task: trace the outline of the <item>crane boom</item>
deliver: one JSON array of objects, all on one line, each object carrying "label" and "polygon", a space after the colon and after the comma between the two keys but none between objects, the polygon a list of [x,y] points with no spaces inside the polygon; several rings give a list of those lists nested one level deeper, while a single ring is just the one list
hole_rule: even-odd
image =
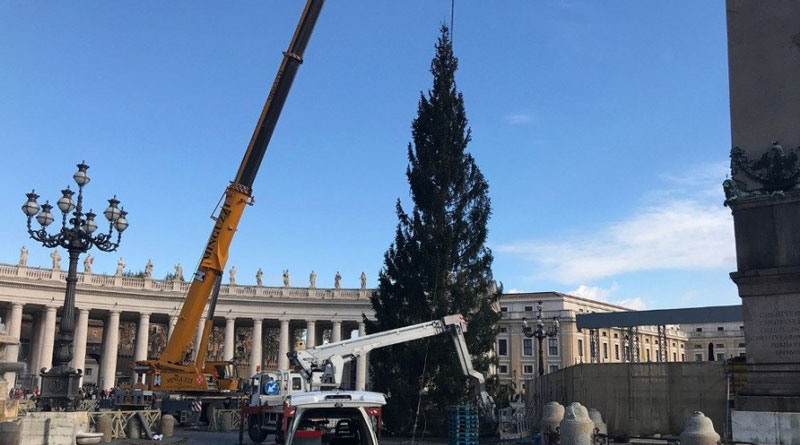
[{"label": "crane boom", "polygon": [[462,314],[453,314],[441,319],[381,332],[333,343],[326,344],[289,353],[290,360],[300,369],[300,373],[310,382],[311,388],[337,387],[341,384],[344,364],[352,359],[363,356],[371,350],[416,340],[449,332],[452,336],[463,373],[476,381],[482,406],[487,413],[493,416],[494,404],[486,389],[484,376],[473,368],[464,333],[467,329],[467,325]]},{"label": "crane boom", "polygon": [[[223,201],[197,270],[194,275],[172,335],[158,360],[136,363],[151,368],[199,373],[203,368],[200,360],[192,366],[182,364],[193,338],[204,309],[209,300],[209,296],[213,295],[203,336],[208,336],[215,303],[218,286],[227,261],[229,248],[246,205],[251,204],[252,186],[297,71],[303,60],[303,55],[325,0],[308,0],[287,51],[283,52],[283,59],[235,178],[226,189]],[[192,386],[190,377],[188,385]]]}]

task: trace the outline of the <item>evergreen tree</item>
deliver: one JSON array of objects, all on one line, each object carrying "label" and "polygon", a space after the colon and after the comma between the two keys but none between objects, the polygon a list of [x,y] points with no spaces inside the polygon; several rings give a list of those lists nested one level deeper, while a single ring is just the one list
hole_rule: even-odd
[{"label": "evergreen tree", "polygon": [[[454,77],[458,64],[447,27],[442,26],[431,65],[434,87],[420,97],[417,116],[412,125],[412,142],[408,146],[408,164],[406,172],[414,207],[409,215],[398,200],[396,206],[398,222],[394,241],[384,255],[384,266],[379,275],[379,291],[371,298],[377,321],[367,323],[368,333],[377,332],[441,318],[446,315],[462,313],[468,322],[467,342],[476,369],[486,375],[491,361],[488,354],[494,343],[499,315],[493,307],[499,294],[492,284],[492,253],[485,245],[491,208],[487,182],[466,148],[471,139],[462,96],[457,90]],[[446,428],[446,406],[474,401],[477,394],[473,385],[462,373],[451,337],[444,335],[372,351],[371,367],[375,389],[391,396],[383,411],[387,427],[394,433],[405,434],[411,432],[419,405],[419,432],[424,426],[428,432],[443,433]]]}]

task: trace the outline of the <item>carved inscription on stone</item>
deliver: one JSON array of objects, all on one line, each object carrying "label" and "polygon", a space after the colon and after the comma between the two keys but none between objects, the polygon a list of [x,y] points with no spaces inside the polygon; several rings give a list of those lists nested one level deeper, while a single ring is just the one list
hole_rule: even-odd
[{"label": "carved inscription on stone", "polygon": [[754,335],[752,340],[757,342],[766,344],[773,352],[777,357],[788,356],[800,357],[800,309],[798,310],[781,310],[765,311],[758,314],[758,318],[754,320],[757,324]]},{"label": "carved inscription on stone", "polygon": [[748,298],[743,299],[747,345],[746,350],[748,362],[753,363],[795,363],[800,362],[800,306],[798,297],[780,296],[770,296],[770,297]]}]

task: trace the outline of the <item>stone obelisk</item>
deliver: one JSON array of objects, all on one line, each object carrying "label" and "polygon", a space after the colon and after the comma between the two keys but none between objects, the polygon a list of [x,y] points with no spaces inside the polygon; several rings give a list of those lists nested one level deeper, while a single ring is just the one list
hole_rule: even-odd
[{"label": "stone obelisk", "polygon": [[[765,443],[783,443],[779,437],[780,423],[790,418],[800,422],[800,185],[800,30],[800,0],[727,0],[727,16],[731,128],[732,133],[731,178],[724,183],[727,204],[732,210],[736,238],[737,270],[730,275],[737,285],[743,306],[746,351],[747,385],[737,394],[733,423],[734,439]],[[755,436],[760,432],[773,431],[776,437]]]}]

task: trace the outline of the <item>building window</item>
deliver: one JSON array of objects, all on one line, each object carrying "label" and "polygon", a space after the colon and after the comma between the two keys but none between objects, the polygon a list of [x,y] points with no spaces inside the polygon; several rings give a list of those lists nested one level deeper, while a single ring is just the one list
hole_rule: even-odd
[{"label": "building window", "polygon": [[740,352],[739,355],[739,357],[745,357],[745,353],[744,352]]},{"label": "building window", "polygon": [[745,343],[740,343],[739,342],[738,347],[745,347]]},{"label": "building window", "polygon": [[718,348],[724,348],[724,344],[716,344],[715,347]]},{"label": "building window", "polygon": [[498,355],[501,356],[507,356],[508,354],[508,340],[506,339],[498,339]]},{"label": "building window", "polygon": [[616,360],[620,360],[620,351],[619,344],[615,344],[614,347],[615,354],[615,358]]},{"label": "building window", "polygon": [[608,343],[603,343],[603,358],[607,360],[609,358]]},{"label": "building window", "polygon": [[739,326],[739,330],[744,330],[744,326],[742,325],[743,326]]},{"label": "building window", "polygon": [[603,331],[602,330],[601,334],[603,337],[607,337],[607,332]]},{"label": "building window", "polygon": [[508,308],[504,306],[501,306],[500,310],[501,314],[501,318],[507,318],[508,314]]},{"label": "building window", "polygon": [[528,338],[524,338],[526,339],[523,339],[523,356],[533,356],[533,340]]},{"label": "building window", "polygon": [[548,355],[551,356],[556,356],[559,354],[558,349],[558,339],[556,338],[549,338],[548,341]]},{"label": "building window", "polygon": [[88,368],[86,369],[85,370],[85,376],[92,376],[93,374],[93,370],[92,368]]},{"label": "building window", "polygon": [[681,355],[681,361],[684,362],[685,362],[685,355],[683,352]]},{"label": "building window", "polygon": [[650,362],[651,360],[651,353],[650,349],[647,349],[645,350],[646,354],[646,361]]},{"label": "building window", "polygon": [[701,328],[696,328],[696,332],[701,332],[704,330]]},{"label": "building window", "polygon": [[553,372],[558,371],[559,367],[558,365],[549,365],[549,372]]},{"label": "building window", "polygon": [[717,327],[717,331],[724,331],[724,327]]},{"label": "building window", "polygon": [[672,345],[672,347],[676,347],[676,343],[673,342]]},{"label": "building window", "polygon": [[507,328],[505,327],[500,327],[499,329],[499,333],[507,333]]},{"label": "building window", "polygon": [[645,343],[649,344],[650,343],[649,338],[646,338],[645,341]]},{"label": "building window", "polygon": [[523,365],[523,374],[533,374],[534,372],[534,366],[532,365]]},{"label": "building window", "polygon": [[694,346],[695,349],[702,349],[702,345],[696,344]]},{"label": "building window", "polygon": [[724,361],[725,359],[725,353],[717,353],[716,355],[716,359],[719,361]]},{"label": "building window", "polygon": [[527,312],[533,312],[533,306],[525,306],[524,310]]},{"label": "building window", "polygon": [[578,355],[579,357],[583,357],[584,355],[584,349],[583,342],[582,338],[577,340],[578,344]]},{"label": "building window", "polygon": [[684,349],[684,344],[680,344],[680,348],[683,349]]},{"label": "building window", "polygon": [[673,362],[677,361],[677,353],[673,352],[672,356],[672,360]]},{"label": "building window", "polygon": [[695,356],[694,357],[696,362],[702,362],[703,360],[703,355],[701,353],[697,353],[693,355]]},{"label": "building window", "polygon": [[615,338],[619,338],[618,333],[614,333],[613,337]]},{"label": "building window", "polygon": [[508,374],[508,365],[499,365],[499,373],[502,374]]}]

